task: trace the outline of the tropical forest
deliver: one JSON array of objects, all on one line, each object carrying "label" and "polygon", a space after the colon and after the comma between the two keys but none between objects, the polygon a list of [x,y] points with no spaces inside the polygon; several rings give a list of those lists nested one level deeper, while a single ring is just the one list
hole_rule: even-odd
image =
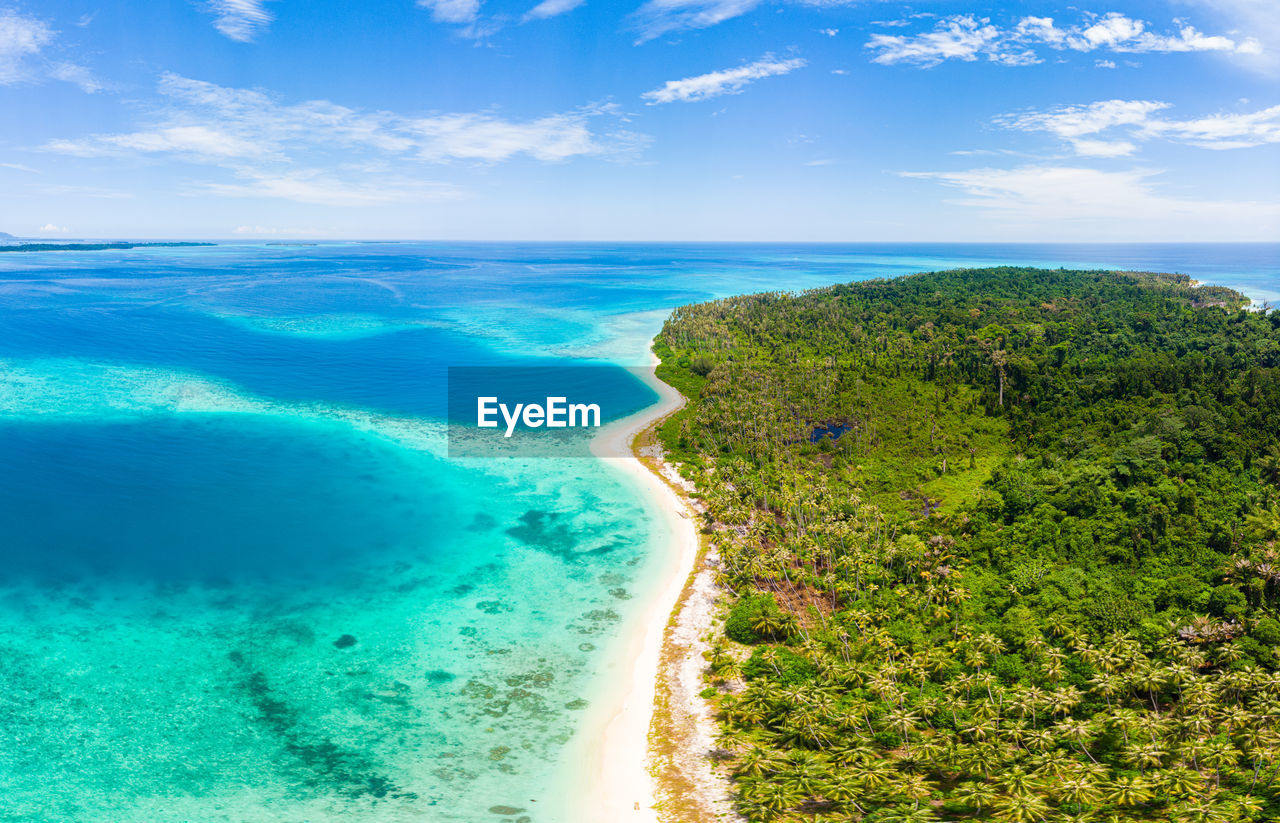
[{"label": "tropical forest", "polygon": [[737,810],[750,821],[1013,821],[1280,821],[1280,313],[1254,307],[1242,294],[1172,274],[994,268],[866,281],[797,294],[756,294],[683,307],[672,314],[655,343],[661,376],[689,399],[658,431],[668,457],[694,485],[724,599],[724,617],[708,654],[706,696],[719,720],[718,758],[732,777]]}]

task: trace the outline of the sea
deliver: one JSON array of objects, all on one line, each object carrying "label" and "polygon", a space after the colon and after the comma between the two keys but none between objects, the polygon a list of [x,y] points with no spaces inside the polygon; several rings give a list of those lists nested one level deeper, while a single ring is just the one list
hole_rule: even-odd
[{"label": "sea", "polygon": [[[587,719],[621,695],[629,672],[625,640],[671,564],[670,541],[655,503],[609,460],[519,456],[449,459],[444,422],[449,367],[641,367],[667,313],[679,305],[742,293],[788,291],[923,271],[999,264],[1171,271],[1243,291],[1260,305],[1280,299],[1280,245],[702,244],[574,244],[330,243],[280,246],[227,241],[213,246],[0,253],[0,821],[103,823],[284,823],[525,820],[529,823],[592,823],[592,811],[573,802],[582,771],[565,756],[571,742],[602,731]],[[644,383],[620,378],[601,389],[626,413],[656,400]]]}]

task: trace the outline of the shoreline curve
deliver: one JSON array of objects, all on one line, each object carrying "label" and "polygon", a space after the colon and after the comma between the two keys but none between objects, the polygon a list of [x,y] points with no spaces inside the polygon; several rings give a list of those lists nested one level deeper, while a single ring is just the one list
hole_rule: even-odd
[{"label": "shoreline curve", "polygon": [[655,370],[659,360],[652,351],[643,379],[658,395],[659,401],[631,416],[605,426],[591,443],[592,452],[628,476],[658,507],[672,543],[658,577],[658,590],[621,644],[617,658],[619,673],[627,681],[620,696],[601,706],[585,723],[565,762],[581,776],[574,797],[564,802],[565,819],[572,823],[658,823],[658,790],[651,772],[650,728],[653,720],[666,631],[671,618],[684,593],[701,550],[694,514],[686,502],[639,458],[632,445],[641,434],[685,405],[685,398],[677,390],[657,378]]}]

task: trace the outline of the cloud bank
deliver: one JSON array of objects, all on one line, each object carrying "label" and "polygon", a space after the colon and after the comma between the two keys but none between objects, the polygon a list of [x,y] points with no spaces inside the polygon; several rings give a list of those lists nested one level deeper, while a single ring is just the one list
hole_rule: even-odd
[{"label": "cloud bank", "polygon": [[615,120],[619,113],[613,106],[592,106],[525,120],[508,119],[492,112],[446,113],[415,116],[350,108],[323,100],[286,104],[259,90],[231,88],[167,73],[160,79],[159,92],[168,101],[142,129],[47,142],[45,150],[78,157],[166,156],[195,165],[212,166],[232,171],[235,180],[195,184],[206,192],[231,196],[257,195],[305,202],[359,204],[440,196],[446,188],[435,182],[406,179],[405,168],[459,162],[494,164],[524,157],[538,162],[559,163],[582,157],[626,160],[644,147],[647,137],[622,130],[602,131],[595,124]]},{"label": "cloud bank", "polygon": [[1023,16],[1015,25],[1003,27],[971,14],[949,16],[938,21],[932,30],[915,34],[874,34],[866,44],[874,62],[884,65],[905,64],[928,68],[949,60],[972,62],[981,59],[1008,66],[1032,65],[1043,62],[1043,50],[1087,52],[1142,53],[1213,52],[1254,56],[1262,51],[1262,44],[1251,36],[1237,39],[1221,35],[1209,36],[1187,24],[1172,32],[1156,33],[1147,22],[1113,12],[1100,16],[1088,16],[1084,22],[1062,28],[1050,17]]},{"label": "cloud bank", "polygon": [[1179,120],[1162,117],[1156,114],[1172,107],[1169,103],[1154,101],[1113,99],[1084,105],[1060,106],[1044,110],[1002,115],[994,120],[996,124],[1010,129],[1028,132],[1046,132],[1066,141],[1079,156],[1114,157],[1133,154],[1141,141],[1161,139],[1214,150],[1241,149],[1280,142],[1280,105],[1252,112],[1221,113],[1190,120]]}]

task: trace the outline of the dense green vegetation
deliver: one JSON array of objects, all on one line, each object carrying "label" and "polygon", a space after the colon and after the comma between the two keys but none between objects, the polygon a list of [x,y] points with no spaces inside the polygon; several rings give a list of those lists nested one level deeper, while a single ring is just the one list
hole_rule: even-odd
[{"label": "dense green vegetation", "polygon": [[176,247],[211,246],[217,244],[204,242],[145,242],[141,243],[119,242],[105,242],[103,243],[64,243],[60,244],[44,243],[0,244],[0,252],[66,251],[126,250],[135,248],[158,247]]},{"label": "dense green vegetation", "polygon": [[757,295],[680,308],[657,339],[661,375],[691,399],[659,432],[670,455],[698,485],[732,607],[709,668],[742,811],[752,820],[1230,821],[1280,819],[1280,556],[1280,313],[1249,311],[1242,295],[1172,275],[1003,269],[938,273],[834,287],[798,295]]}]

